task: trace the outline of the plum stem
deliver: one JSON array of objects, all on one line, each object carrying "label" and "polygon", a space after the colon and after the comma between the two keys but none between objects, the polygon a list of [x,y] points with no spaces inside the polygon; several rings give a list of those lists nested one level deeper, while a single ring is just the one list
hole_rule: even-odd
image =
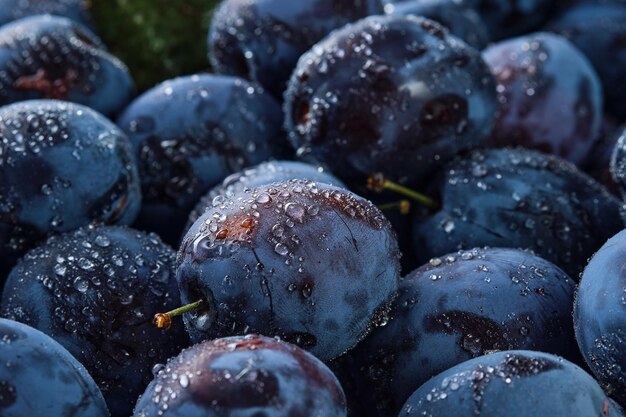
[{"label": "plum stem", "polygon": [[394,202],[383,204],[377,207],[382,211],[398,209],[402,215],[408,215],[410,212],[411,204],[409,200],[404,199]]},{"label": "plum stem", "polygon": [[182,306],[168,312],[164,313],[157,313],[154,317],[153,323],[157,328],[162,329],[169,329],[172,324],[172,318],[176,317],[188,312],[194,311],[198,309],[204,304],[204,300],[198,300],[198,301]]},{"label": "plum stem", "polygon": [[435,210],[438,208],[437,202],[433,199],[427,196],[402,185],[394,182],[384,177],[383,173],[377,173],[369,177],[367,183],[368,188],[376,192],[381,192],[384,190],[392,191],[405,196],[415,201],[428,208]]}]

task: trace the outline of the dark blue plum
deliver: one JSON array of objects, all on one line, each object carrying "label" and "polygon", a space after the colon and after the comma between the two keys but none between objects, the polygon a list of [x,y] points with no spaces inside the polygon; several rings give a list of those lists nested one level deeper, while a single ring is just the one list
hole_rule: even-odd
[{"label": "dark blue plum", "polygon": [[549,25],[549,29],[566,37],[587,56],[595,68],[603,84],[605,97],[606,111],[622,120],[626,119],[626,83],[624,83],[624,75],[626,71],[626,2],[614,1],[603,4],[592,2],[588,4],[584,2],[569,9]]},{"label": "dark blue plum", "polygon": [[626,403],[626,257],[626,231],[622,231],[609,240],[593,257],[584,271],[577,294],[574,311],[574,321],[577,341],[586,361],[607,392],[618,399],[622,404]]},{"label": "dark blue plum", "polygon": [[206,74],[179,78],[167,81],[146,92],[131,103],[118,120],[118,124],[130,138],[139,167],[144,201],[136,226],[141,229],[157,232],[169,243],[177,244],[189,213],[202,195],[230,174],[278,155],[288,146],[281,131],[283,117],[279,103],[261,88],[235,77],[210,75]]},{"label": "dark blue plum", "polygon": [[173,358],[160,370],[135,407],[133,417],[326,417],[346,417],[346,407],[344,393],[335,376],[320,360],[296,346],[278,340],[256,335],[247,335],[202,342],[181,352],[178,356]]},{"label": "dark blue plum", "polygon": [[489,146],[521,146],[557,155],[580,166],[586,161],[601,128],[603,113],[603,99],[601,83],[593,67],[582,52],[564,38],[550,33],[536,33],[495,43],[482,53],[498,83],[497,87],[499,104],[494,131],[488,142]]},{"label": "dark blue plum", "polygon": [[287,82],[300,56],[331,31],[348,23],[370,15],[383,12],[379,0],[309,0],[305,1],[283,0],[224,0],[215,13],[208,36],[209,58],[214,69],[220,73],[235,75],[258,82],[278,98],[282,98]]},{"label": "dark blue plum", "polygon": [[67,18],[44,15],[37,15],[20,19],[0,27],[0,105],[31,99],[61,99],[86,105],[106,115],[112,115],[120,111],[130,99],[134,89],[133,82],[126,67],[116,58],[106,52],[100,40],[85,27]]},{"label": "dark blue plum", "polygon": [[88,13],[88,0],[2,0],[0,12],[0,26],[12,21],[29,16],[41,14],[49,14],[69,18],[87,27],[91,27],[91,20]]},{"label": "dark blue plum", "polygon": [[617,139],[613,147],[609,164],[611,176],[619,191],[624,198],[626,198],[626,124],[620,128],[615,136]]},{"label": "dark blue plum", "polygon": [[165,335],[151,324],[155,312],[171,310],[181,304],[174,273],[175,252],[153,234],[149,235],[127,228],[107,226],[89,226],[70,233],[52,237],[43,245],[28,252],[10,274],[2,296],[2,316],[25,323],[49,335],[62,345],[85,366],[100,388],[113,416],[129,416],[136,399],[151,380],[151,369],[155,364],[175,355],[189,343],[183,327],[173,328]]},{"label": "dark blue plum", "polygon": [[347,353],[347,361],[353,374],[353,390],[348,391],[349,401],[365,405],[362,416],[385,416],[396,415],[411,393],[433,376],[455,365],[475,357],[497,350],[528,349],[560,354],[571,360],[581,360],[575,341],[571,312],[573,307],[575,283],[558,267],[528,252],[511,249],[494,248],[463,251],[436,258],[402,279],[398,297],[394,302],[386,326],[378,328],[353,350]]},{"label": "dark blue plum", "polygon": [[441,207],[438,211],[417,219],[414,230],[416,256],[424,262],[442,254],[479,246],[504,247],[531,249],[538,255],[556,264],[576,281],[587,260],[607,239],[625,227],[620,215],[621,203],[602,186],[568,162],[557,157],[519,148],[521,149],[497,149],[474,152],[447,165],[433,181],[431,193],[439,195]]},{"label": "dark blue plum", "polygon": [[396,3],[398,4],[388,4],[384,6],[385,13],[395,15],[412,15],[421,16],[435,21],[448,28],[451,34],[462,39],[469,45],[480,50],[487,46],[489,42],[489,37],[485,23],[477,12],[457,0],[410,0]]},{"label": "dark blue plum", "polygon": [[220,184],[214,187],[210,192],[203,196],[190,214],[185,230],[189,229],[196,220],[207,210],[222,203],[224,198],[231,198],[245,189],[251,189],[277,182],[298,179],[306,180],[344,187],[342,182],[321,167],[295,161],[270,161],[244,170],[229,176]]},{"label": "dark blue plum", "polygon": [[204,307],[198,312],[184,314],[185,323],[193,341],[252,332],[279,337],[307,349],[324,361],[335,358],[354,346],[379,322],[397,290],[399,275],[399,253],[395,234],[381,212],[369,202],[341,188],[307,180],[289,180],[239,192],[207,210],[194,224],[185,236],[179,253],[177,275],[183,304],[204,299]]},{"label": "dark blue plum", "polygon": [[334,32],[301,57],[285,96],[286,126],[290,139],[300,155],[317,161],[350,185],[363,185],[369,175],[380,172],[392,180],[411,183],[425,181],[432,172],[461,152],[479,145],[490,134],[497,106],[494,80],[478,51],[448,33],[446,29],[433,21],[413,16],[373,16]]},{"label": "dark blue plum", "polygon": [[60,101],[43,100],[18,103],[0,108],[0,287],[4,279],[2,271],[8,272],[18,257],[49,233],[69,231],[94,221],[112,224],[130,224],[138,214],[141,198],[137,170],[127,137],[114,124],[95,112],[83,106]]},{"label": "dark blue plum", "polygon": [[518,350],[495,353],[470,360],[441,373],[420,387],[409,399],[398,416],[403,417],[473,417],[477,416],[486,417],[561,417],[580,416],[591,417],[622,416],[622,410],[608,398],[596,381],[580,367],[557,356],[546,353]]},{"label": "dark blue plum", "polygon": [[0,318],[0,416],[5,417],[47,416],[64,417],[109,417],[109,413],[101,393],[93,380],[82,365],[61,345],[45,334],[21,323]]},{"label": "dark blue plum", "polygon": [[[620,127],[617,120],[605,114],[603,118],[600,134],[594,143],[590,152],[585,162],[582,167],[584,171],[606,187],[615,194],[619,195],[618,187],[611,173],[611,159],[621,132]],[[625,125],[622,129],[626,129]]]},{"label": "dark blue plum", "polygon": [[492,39],[497,40],[519,35],[537,28],[548,19],[558,3],[558,0],[466,0],[466,4],[477,11],[487,24]]}]

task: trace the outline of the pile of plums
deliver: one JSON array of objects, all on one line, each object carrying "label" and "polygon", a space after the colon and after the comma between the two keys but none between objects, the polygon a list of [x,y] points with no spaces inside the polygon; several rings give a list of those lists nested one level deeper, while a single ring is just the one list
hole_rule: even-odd
[{"label": "pile of plums", "polygon": [[210,71],[168,79],[146,91],[136,91],[131,74],[95,34],[87,0],[0,0],[0,417],[476,417],[622,417],[626,403],[626,151],[626,3],[622,0],[343,0],[223,0],[214,12],[208,37]]}]

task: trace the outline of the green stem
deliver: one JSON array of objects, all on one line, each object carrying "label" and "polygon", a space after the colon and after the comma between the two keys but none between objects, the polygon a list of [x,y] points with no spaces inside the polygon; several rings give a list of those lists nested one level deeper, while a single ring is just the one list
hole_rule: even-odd
[{"label": "green stem", "polygon": [[180,307],[165,313],[157,313],[154,317],[154,323],[157,328],[162,329],[166,329],[171,327],[171,318],[176,317],[188,312],[194,311],[200,308],[204,304],[204,300],[199,300],[197,301]]}]

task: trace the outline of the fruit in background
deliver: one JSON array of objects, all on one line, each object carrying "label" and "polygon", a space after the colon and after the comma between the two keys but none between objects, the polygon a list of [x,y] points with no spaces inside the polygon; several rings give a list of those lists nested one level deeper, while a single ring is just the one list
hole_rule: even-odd
[{"label": "fruit in background", "polygon": [[0,285],[18,257],[50,233],[70,231],[94,221],[112,224],[130,224],[138,214],[141,198],[137,170],[127,138],[115,125],[96,112],[81,105],[51,100],[36,100],[17,103],[0,108]]},{"label": "fruit in background", "polygon": [[609,166],[612,179],[622,196],[622,197],[626,198],[626,125],[625,125],[618,129],[615,135],[616,140],[612,149],[611,157]]},{"label": "fruit in background", "polygon": [[624,254],[626,250],[626,231],[622,231],[609,240],[595,254],[585,269],[579,286],[574,309],[574,322],[578,344],[588,364],[607,392],[622,403],[626,402],[626,329],[626,321],[623,313],[626,306],[626,282]]},{"label": "fruit in background", "polygon": [[603,99],[601,83],[594,69],[584,55],[572,44],[563,37],[547,33],[536,33],[512,39],[504,40],[487,48],[482,55],[496,78],[499,104],[495,126],[487,146],[521,146],[557,155],[580,166],[586,161],[596,139],[600,134],[603,112]]},{"label": "fruit in background", "polygon": [[423,182],[434,171],[461,152],[481,144],[491,131],[496,104],[495,82],[479,52],[449,34],[446,29],[433,21],[412,16],[373,16],[334,32],[301,57],[285,96],[286,128],[290,138],[299,155],[319,162],[352,187],[364,185],[369,175],[380,172],[392,180],[413,183]]},{"label": "fruit in background", "polygon": [[138,396],[150,382],[152,366],[176,354],[188,344],[188,338],[182,326],[164,334],[151,325],[154,312],[172,308],[180,303],[179,293],[174,275],[175,253],[153,234],[149,235],[127,228],[118,227],[90,226],[73,232],[50,238],[45,244],[27,253],[9,275],[2,297],[2,316],[28,324],[52,337],[72,353],[88,370],[100,388],[113,416],[128,416]]},{"label": "fruit in background", "polygon": [[0,414],[5,417],[44,416],[71,417],[110,417],[101,393],[91,377],[84,368],[65,348],[43,333],[21,323],[0,318]]},{"label": "fruit in background", "polygon": [[399,417],[435,416],[442,417],[472,417],[478,415],[482,417],[525,417],[529,416],[544,417],[587,416],[592,417],[623,416],[622,410],[608,398],[596,381],[581,368],[559,357],[546,353],[516,350],[500,352],[470,360],[441,373],[420,387],[405,404]]},{"label": "fruit in background", "polygon": [[576,281],[587,260],[607,239],[625,227],[620,214],[621,203],[602,186],[568,162],[557,157],[519,148],[476,151],[447,165],[432,183],[431,195],[438,195],[441,202],[440,210],[418,218],[414,226],[414,241],[416,256],[424,262],[439,255],[477,246],[506,247],[530,249],[543,258],[554,263]]},{"label": "fruit in background", "polygon": [[228,176],[221,184],[214,187],[209,193],[202,197],[194,209],[189,215],[188,221],[185,230],[189,229],[196,220],[209,208],[220,205],[225,198],[231,198],[247,189],[251,189],[276,182],[298,179],[307,180],[345,187],[342,182],[321,167],[295,161],[269,161]]},{"label": "fruit in background", "polygon": [[291,344],[257,335],[248,335],[206,341],[185,350],[176,357],[170,359],[165,367],[159,371],[136,405],[134,417],[200,417],[215,416],[226,417],[245,416],[290,417],[300,416],[323,417],[346,417],[345,397],[337,379],[326,366],[312,355]]},{"label": "fruit in background", "polygon": [[281,129],[283,117],[280,106],[273,97],[257,86],[235,77],[204,74],[178,78],[164,82],[146,92],[131,103],[119,118],[117,123],[130,139],[138,164],[144,201],[135,226],[141,229],[156,232],[170,244],[178,243],[189,213],[202,195],[228,175],[281,154],[289,146],[283,136]]},{"label": "fruit in background", "polygon": [[348,23],[372,14],[383,13],[379,0],[309,0],[305,1],[283,0],[224,0],[217,9],[208,36],[209,59],[216,72],[247,78],[262,85],[278,98],[282,98],[288,80],[301,55],[330,32]]},{"label": "fruit in background", "polygon": [[[620,134],[620,127],[616,119],[606,115],[603,118],[600,134],[596,140],[582,167],[585,172],[586,172],[613,193],[619,195],[618,187],[615,182],[610,171],[610,165],[613,152]],[[622,128],[626,129],[626,125]]]},{"label": "fruit in background", "polygon": [[130,99],[134,88],[131,77],[123,63],[105,51],[102,42],[86,28],[73,21],[66,18],[42,15],[20,19],[0,27],[0,105],[31,99],[60,99],[80,103],[106,115],[117,114]]},{"label": "fruit in background", "polygon": [[163,80],[182,75],[196,73],[207,69],[207,54],[205,41],[213,8],[219,2],[215,0],[142,0],[90,0],[90,9],[97,32],[111,51],[128,65],[141,91],[152,87]]},{"label": "fruit in background", "polygon": [[410,15],[421,16],[437,22],[446,27],[452,35],[456,36],[462,39],[469,45],[480,50],[486,47],[489,42],[489,37],[485,23],[477,12],[470,8],[464,3],[454,0],[412,0],[395,3],[390,3],[384,6],[385,13],[393,15]]},{"label": "fruit in background", "polygon": [[[557,5],[557,1],[551,0],[453,0],[457,3],[461,3],[466,7],[470,7],[476,11],[487,25],[491,38],[497,40],[519,35],[532,30],[536,28],[548,19]],[[382,0],[383,3],[391,5],[400,5],[412,0]]]},{"label": "fruit in background", "polygon": [[92,26],[91,19],[87,12],[88,4],[88,0],[3,0],[0,12],[0,26],[12,21],[25,17],[40,14],[49,14],[59,16],[66,17],[88,27]]},{"label": "fruit in background", "polygon": [[457,252],[433,259],[401,280],[398,297],[393,304],[387,325],[377,329],[342,359],[352,376],[351,390],[346,389],[349,401],[362,406],[361,416],[384,416],[396,415],[411,393],[433,376],[457,364],[492,351],[516,349],[536,350],[561,355],[575,361],[582,361],[575,342],[571,312],[573,307],[575,284],[561,269],[529,252],[512,249],[488,248]]},{"label": "fruit in background", "polygon": [[177,275],[183,304],[203,300],[203,306],[198,312],[184,314],[186,328],[194,342],[217,337],[253,332],[281,338],[305,348],[323,360],[330,360],[340,355],[355,345],[384,318],[384,314],[397,290],[399,275],[399,253],[395,234],[381,212],[369,202],[342,188],[305,180],[290,180],[240,192],[210,208],[195,222],[185,237],[179,252]]},{"label": "fruit in background", "polygon": [[626,49],[623,42],[626,37],[626,3],[614,1],[603,4],[582,2],[570,8],[548,25],[548,29],[567,38],[586,55],[595,68],[603,85],[606,111],[623,121],[626,117],[626,103],[624,99],[626,92],[626,83],[624,83],[624,75],[626,71]]}]

